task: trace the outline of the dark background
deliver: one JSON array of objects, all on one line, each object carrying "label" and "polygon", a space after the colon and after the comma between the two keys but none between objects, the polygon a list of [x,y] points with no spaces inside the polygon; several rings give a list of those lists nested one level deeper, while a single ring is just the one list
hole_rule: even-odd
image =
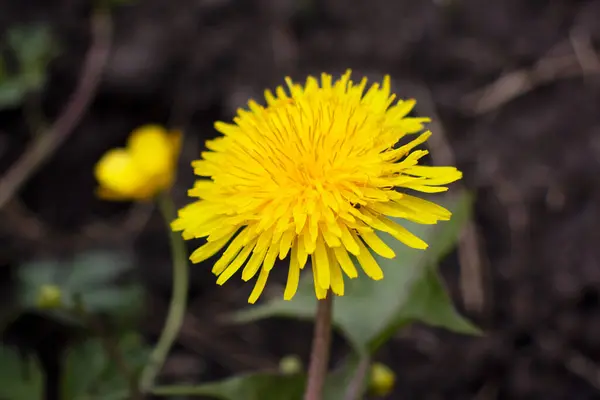
[{"label": "dark background", "polygon": [[[600,1],[550,0],[144,0],[113,8],[114,35],[109,56],[91,106],[72,133],[0,212],[0,258],[4,297],[11,289],[11,268],[33,257],[67,254],[90,248],[126,248],[134,251],[148,292],[148,315],[141,328],[151,341],[157,336],[168,300],[170,281],[168,245],[160,217],[146,206],[102,202],[94,197],[93,165],[107,149],[122,145],[132,129],[148,121],[183,128],[186,135],[175,196],[181,206],[193,178],[189,162],[198,157],[203,141],[216,135],[211,123],[228,119],[251,97],[260,99],[263,89],[281,84],[286,74],[301,80],[308,74],[341,73],[347,68],[376,80],[390,73],[398,96],[418,98],[418,112],[435,118],[434,132],[450,144],[430,150],[440,157],[451,157],[464,172],[464,183],[476,196],[475,223],[480,250],[474,256],[484,276],[484,302],[465,302],[478,288],[460,286],[459,258],[455,253],[441,265],[455,300],[462,311],[486,330],[484,338],[463,337],[417,325],[401,333],[376,356],[394,369],[399,379],[391,399],[600,399],[600,149],[600,58],[594,51],[600,44]],[[166,371],[168,379],[196,381],[221,378],[237,372],[275,366],[281,356],[292,353],[308,355],[311,325],[289,321],[270,321],[238,329],[218,324],[219,316],[244,304],[250,288],[234,283],[217,287],[207,264],[193,267],[191,305],[180,340]],[[12,25],[42,22],[48,24],[60,44],[60,51],[49,67],[49,80],[38,100],[49,121],[58,116],[76,86],[90,41],[90,4],[80,0],[5,0],[0,3],[0,32]],[[31,137],[21,108],[0,112],[0,170],[5,170],[20,157]],[[66,334],[45,320],[29,318],[15,329],[22,342],[41,351],[51,377],[57,366],[55,357]]]}]

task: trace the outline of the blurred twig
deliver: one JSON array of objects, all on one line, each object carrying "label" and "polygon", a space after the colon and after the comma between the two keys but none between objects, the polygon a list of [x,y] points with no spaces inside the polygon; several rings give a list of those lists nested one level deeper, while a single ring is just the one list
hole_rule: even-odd
[{"label": "blurred twig", "polygon": [[539,60],[531,69],[518,69],[504,74],[495,81],[483,88],[466,95],[462,102],[462,108],[465,112],[477,115],[489,112],[540,86],[557,80],[593,74],[600,74],[600,58],[593,49],[589,35],[577,30],[573,30],[570,35],[570,45],[574,54],[563,56],[548,55]]},{"label": "blurred twig", "polygon": [[587,74],[596,74],[600,73],[600,58],[596,52],[594,51],[589,32],[584,31],[576,28],[572,30],[569,36],[570,42],[578,62],[581,68],[582,73]]},{"label": "blurred twig", "polygon": [[110,16],[105,10],[97,10],[92,17],[92,43],[86,57],[78,85],[63,111],[49,129],[34,140],[17,161],[7,172],[0,182],[0,208],[1,210],[27,180],[59,147],[70,135],[84,114],[93,98],[100,80],[101,74],[109,54],[112,34],[112,26]]},{"label": "blurred twig", "polygon": [[572,352],[565,361],[565,365],[568,370],[575,375],[586,381],[598,390],[600,390],[600,366],[589,358],[577,352]]}]

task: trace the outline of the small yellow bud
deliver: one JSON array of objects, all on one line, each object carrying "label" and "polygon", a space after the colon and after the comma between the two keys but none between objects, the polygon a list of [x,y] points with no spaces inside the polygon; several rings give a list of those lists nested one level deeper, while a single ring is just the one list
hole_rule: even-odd
[{"label": "small yellow bud", "polygon": [[377,396],[385,396],[389,394],[392,390],[394,386],[395,382],[395,374],[390,368],[385,365],[381,363],[373,363],[370,370],[369,381],[369,389],[371,393]]},{"label": "small yellow bud", "polygon": [[48,285],[43,285],[39,288],[36,303],[38,308],[43,309],[53,309],[58,308],[62,306],[62,294],[61,290],[58,286],[54,285],[46,284]]},{"label": "small yellow bud", "polygon": [[177,161],[181,145],[181,134],[177,132],[169,132],[160,126],[152,125],[147,125],[134,130],[129,138],[126,148],[111,149],[98,162],[95,167],[95,175],[99,184],[98,195],[102,198],[109,200],[143,200],[150,199],[158,193],[169,188],[174,181]]},{"label": "small yellow bud", "polygon": [[295,355],[289,355],[284,357],[280,360],[279,367],[280,372],[284,374],[289,375],[300,373],[302,369],[302,363],[299,357]]}]

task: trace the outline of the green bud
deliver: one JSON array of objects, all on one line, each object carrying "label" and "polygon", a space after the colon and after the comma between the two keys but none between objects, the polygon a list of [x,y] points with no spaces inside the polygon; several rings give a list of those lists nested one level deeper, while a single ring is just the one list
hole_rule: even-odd
[{"label": "green bud", "polygon": [[39,288],[36,302],[38,308],[43,309],[51,309],[60,308],[62,305],[62,291],[58,286],[49,284],[45,284]]},{"label": "green bud", "polygon": [[369,389],[371,393],[377,396],[385,396],[389,394],[392,390],[394,386],[395,382],[395,374],[390,368],[385,365],[381,363],[373,363],[370,370],[369,379]]},{"label": "green bud", "polygon": [[284,357],[280,360],[279,367],[280,372],[287,375],[291,375],[299,373],[302,371],[302,363],[299,357],[295,355],[289,355]]}]

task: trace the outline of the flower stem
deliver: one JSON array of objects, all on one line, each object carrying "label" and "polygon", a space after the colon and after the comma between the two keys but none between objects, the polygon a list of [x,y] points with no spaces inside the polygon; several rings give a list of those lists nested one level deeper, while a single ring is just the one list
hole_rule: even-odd
[{"label": "flower stem", "polygon": [[172,255],[173,273],[173,284],[170,304],[166,321],[160,337],[152,352],[140,378],[140,390],[144,393],[149,393],[152,389],[156,377],[160,371],[171,348],[173,343],[176,339],[184,319],[187,302],[188,292],[188,268],[187,253],[185,244],[179,233],[173,232],[170,227],[170,222],[176,217],[174,204],[167,193],[164,193],[158,197],[157,202],[160,210],[166,222],[170,237],[170,242]]},{"label": "flower stem", "polygon": [[323,397],[323,390],[327,373],[330,351],[332,324],[333,295],[327,292],[327,298],[317,301],[317,308],[313,340],[309,366],[307,382],[304,400],[321,400]]}]

